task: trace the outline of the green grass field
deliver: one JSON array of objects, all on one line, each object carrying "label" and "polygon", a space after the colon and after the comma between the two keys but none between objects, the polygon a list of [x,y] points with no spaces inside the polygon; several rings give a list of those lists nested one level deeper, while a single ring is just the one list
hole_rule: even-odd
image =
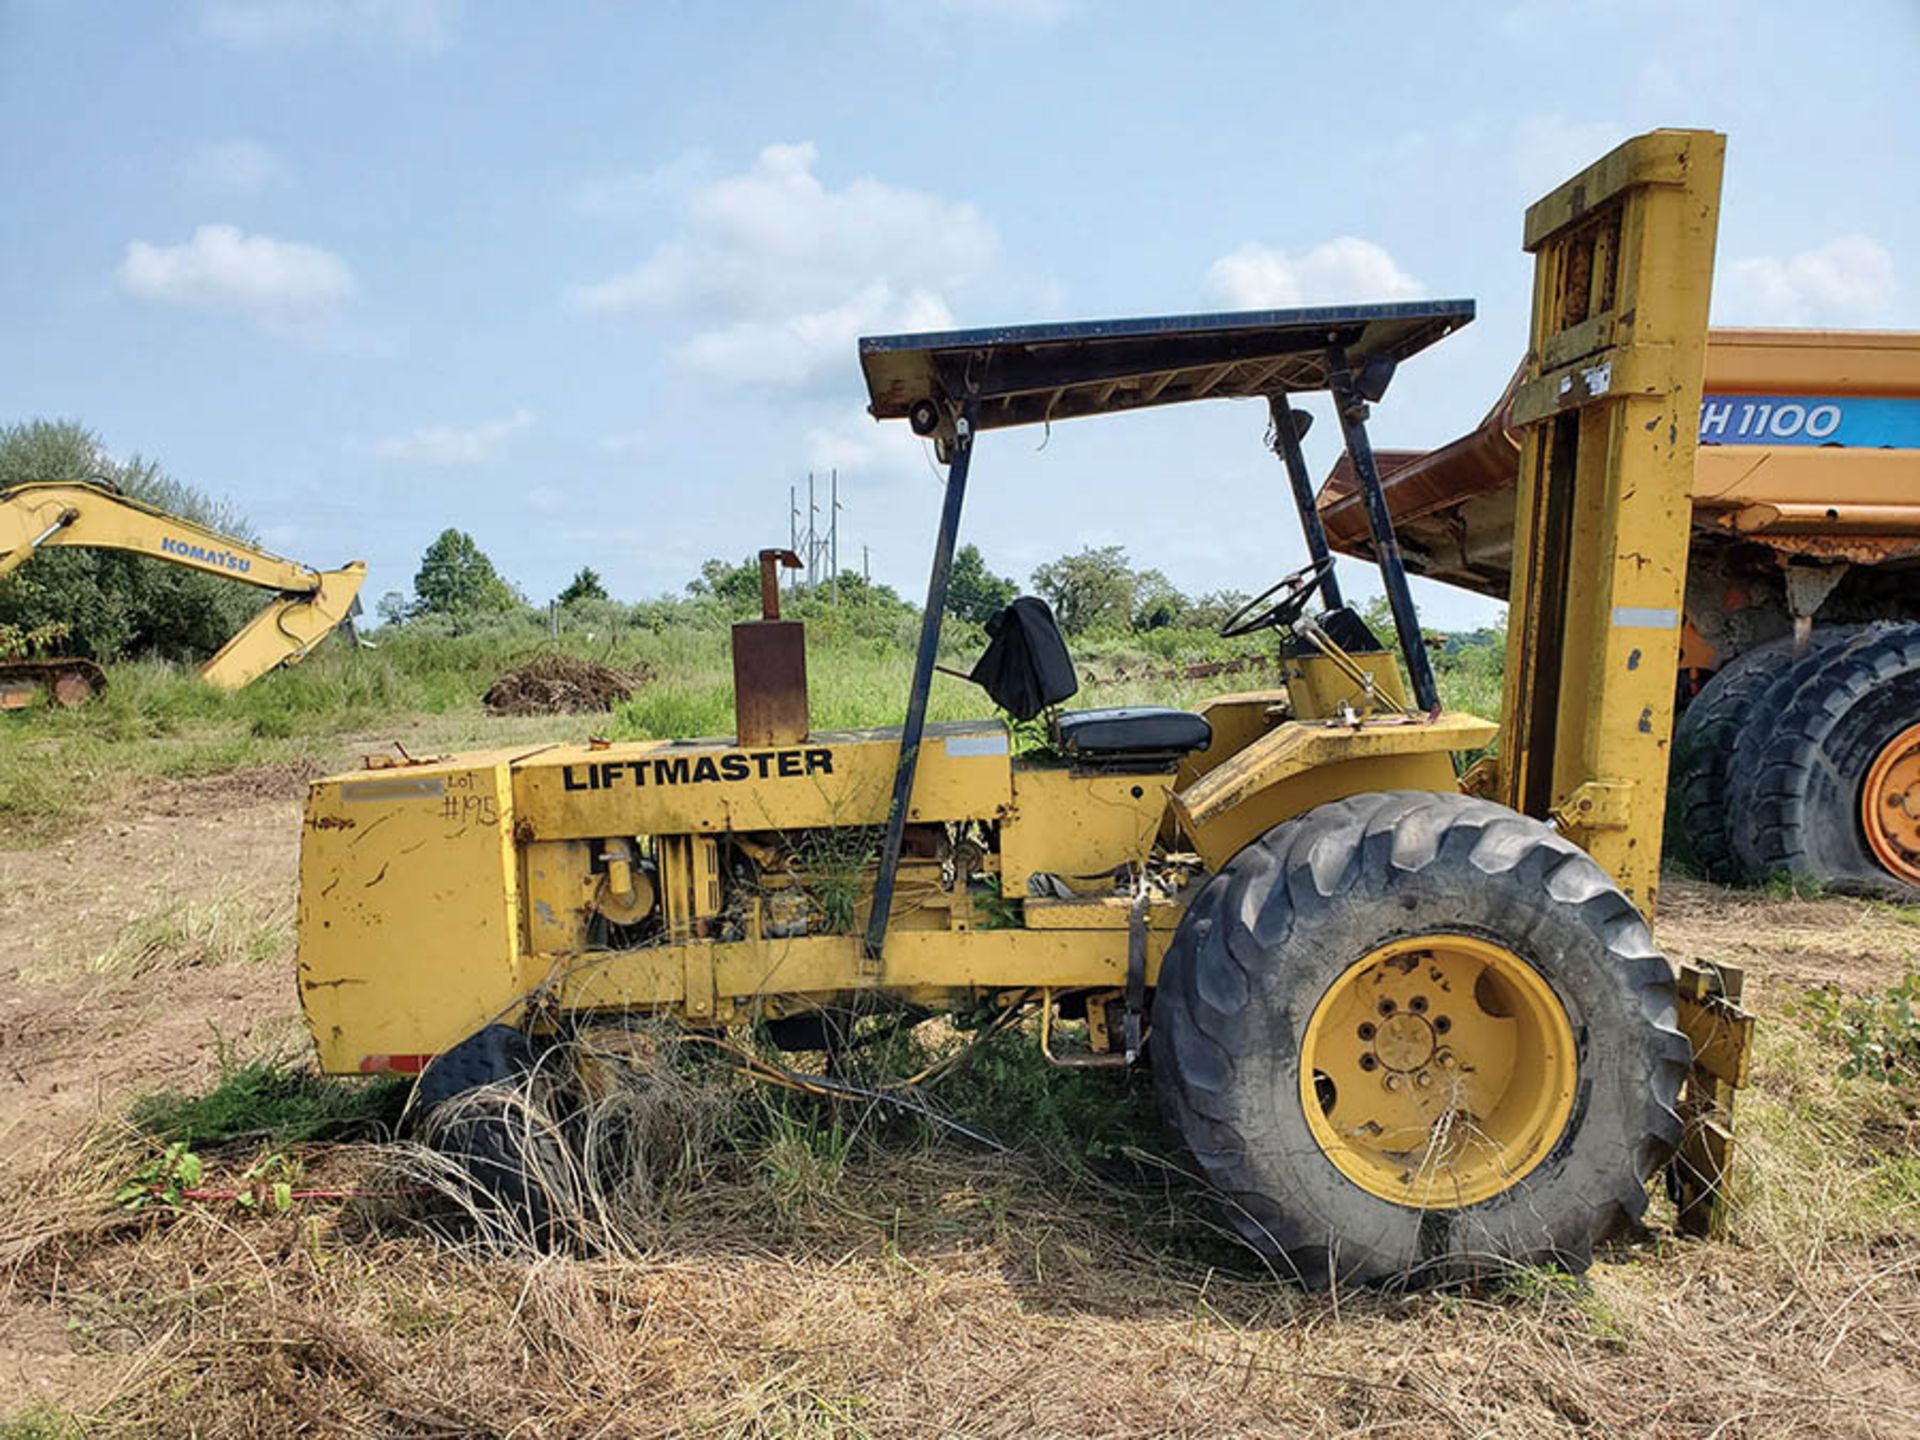
[{"label": "green grass field", "polygon": [[[107,694],[77,710],[41,708],[0,716],[0,829],[28,837],[152,780],[185,779],[269,765],[329,769],[397,740],[412,752],[543,737],[668,738],[728,734],[734,718],[727,616],[695,606],[658,607],[605,605],[569,612],[555,634],[545,617],[526,610],[467,628],[420,622],[378,630],[361,648],[335,636],[303,663],[271,673],[241,692],[225,695],[200,681],[189,666],[152,660],[111,665]],[[819,606],[808,606],[811,718],[822,729],[898,724],[905,708],[918,618],[903,608]],[[1209,695],[1260,685],[1258,672],[1189,680],[1177,672],[1193,664],[1272,652],[1254,639],[1227,643],[1206,630],[1167,629],[1080,638],[1071,645],[1084,682],[1076,706],[1142,703],[1192,706]],[[547,647],[650,676],[614,713],[511,720],[488,716],[480,699],[496,676]],[[1494,637],[1435,649],[1446,702],[1481,714],[1497,715],[1502,652]],[[930,712],[933,719],[970,718],[991,712],[984,694],[961,680],[936,675]],[[942,637],[942,663],[967,669],[986,644],[979,627],[949,620]]]}]

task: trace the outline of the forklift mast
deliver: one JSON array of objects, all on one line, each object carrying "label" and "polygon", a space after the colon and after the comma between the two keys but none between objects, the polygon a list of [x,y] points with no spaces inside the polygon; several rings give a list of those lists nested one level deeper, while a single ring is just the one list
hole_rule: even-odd
[{"label": "forklift mast", "polygon": [[1496,797],[1518,811],[1553,823],[1597,860],[1649,916],[1657,894],[1706,339],[1725,138],[1711,131],[1660,130],[1630,140],[1532,206],[1525,217],[1524,248],[1537,257],[1529,352],[1512,413],[1523,434]]}]

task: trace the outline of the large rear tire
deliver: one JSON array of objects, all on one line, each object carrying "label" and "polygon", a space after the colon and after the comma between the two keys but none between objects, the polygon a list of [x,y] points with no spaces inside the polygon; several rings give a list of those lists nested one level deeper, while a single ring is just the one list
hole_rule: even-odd
[{"label": "large rear tire", "polygon": [[1743,795],[1747,823],[1738,839],[1749,870],[1759,879],[1780,874],[1826,887],[1912,899],[1920,894],[1920,623],[1875,627],[1834,652],[1804,678],[1771,723]]},{"label": "large rear tire", "polygon": [[1152,1013],[1155,1085],[1167,1119],[1224,1198],[1231,1221],[1251,1246],[1306,1284],[1440,1282],[1543,1261],[1582,1270],[1595,1244],[1645,1212],[1647,1184],[1682,1134],[1674,1103],[1691,1051],[1674,1026],[1674,978],[1636,909],[1588,856],[1540,823],[1484,800],[1445,793],[1366,794],[1320,807],[1278,827],[1240,853],[1194,897],[1160,972]]}]

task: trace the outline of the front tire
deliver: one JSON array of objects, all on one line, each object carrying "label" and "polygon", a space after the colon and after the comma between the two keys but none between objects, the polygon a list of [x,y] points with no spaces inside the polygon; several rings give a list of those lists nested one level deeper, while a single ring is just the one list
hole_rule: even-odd
[{"label": "front tire", "polygon": [[554,1177],[568,1174],[559,1139],[536,1098],[540,1051],[528,1034],[505,1024],[491,1024],[436,1056],[418,1080],[410,1108],[414,1137],[438,1159],[431,1173],[437,1187],[473,1223],[481,1239],[499,1249],[545,1252],[554,1247],[560,1235],[554,1208]]},{"label": "front tire", "polygon": [[1163,963],[1152,1011],[1156,1088],[1168,1120],[1224,1197],[1234,1226],[1259,1251],[1306,1284],[1441,1282],[1544,1261],[1582,1270],[1595,1244],[1645,1212],[1647,1180],[1670,1155],[1682,1131],[1673,1107],[1691,1052],[1674,1025],[1674,979],[1637,910],[1588,856],[1540,823],[1471,796],[1416,792],[1361,795],[1323,806],[1279,826],[1236,856],[1194,899]]}]

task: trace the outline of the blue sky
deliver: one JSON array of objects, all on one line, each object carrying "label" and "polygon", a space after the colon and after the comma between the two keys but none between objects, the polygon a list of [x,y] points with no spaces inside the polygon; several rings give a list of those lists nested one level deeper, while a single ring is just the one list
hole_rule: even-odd
[{"label": "blue sky", "polygon": [[[1529,270],[1517,244],[1524,204],[1628,134],[1660,124],[1710,126],[1730,134],[1714,316],[1719,323],[1920,327],[1919,0],[1346,5],[1101,3],[1097,0],[833,0],[787,5],[517,4],[446,0],[210,0],[141,4],[0,0],[0,321],[0,418],[72,417],[245,509],[271,544],[313,564],[368,559],[371,596],[408,586],[423,546],[448,524],[468,530],[536,602],[589,563],[626,599],[679,588],[703,559],[785,542],[787,485],[840,468],[843,565],[870,546],[874,574],[918,598],[941,491],[918,442],[864,418],[856,335],[948,325],[1435,296],[1477,299],[1477,322],[1403,369],[1373,425],[1379,446],[1438,444],[1477,421],[1523,350]],[[1190,591],[1260,588],[1303,556],[1257,406],[1226,403],[1172,411],[982,439],[964,534],[1014,575],[1080,545],[1119,543]],[[1423,585],[1431,623],[1473,624],[1488,604]],[[1335,458],[1325,417],[1307,443],[1317,474]]]}]

